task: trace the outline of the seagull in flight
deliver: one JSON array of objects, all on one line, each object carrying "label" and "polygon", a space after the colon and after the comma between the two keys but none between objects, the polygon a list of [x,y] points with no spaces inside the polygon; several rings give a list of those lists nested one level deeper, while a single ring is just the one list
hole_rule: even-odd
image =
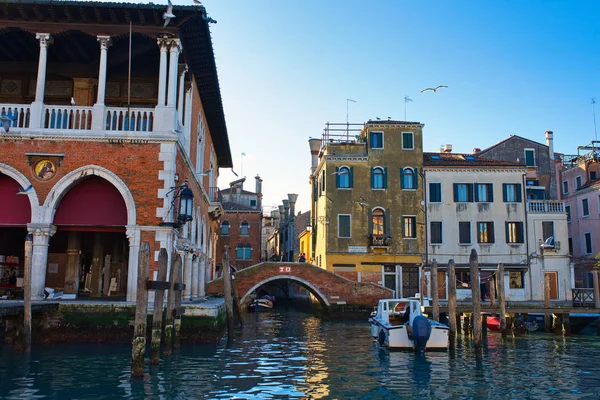
[{"label": "seagull in flight", "polygon": [[201,5],[202,4],[201,1],[195,0],[193,0],[193,3],[196,4]]},{"label": "seagull in flight", "polygon": [[370,205],[361,197],[360,199],[355,201],[358,204],[362,207],[364,208],[365,207]]},{"label": "seagull in flight", "polygon": [[448,88],[448,86],[444,85],[440,85],[434,88],[426,88],[421,91],[421,93],[428,91],[437,92],[438,89],[444,88]]},{"label": "seagull in flight", "polygon": [[173,7],[171,0],[168,0],[168,7],[166,11],[163,15],[163,20],[164,18],[165,22],[163,26],[163,30],[168,25],[171,19],[176,17],[173,13],[172,11]]},{"label": "seagull in flight", "polygon": [[14,120],[14,119],[10,117],[5,114],[1,114],[3,115],[0,115],[0,121],[2,129],[7,133],[9,132],[11,122],[15,121]]},{"label": "seagull in flight", "polygon": [[334,172],[330,175],[341,175],[348,174],[348,171],[344,170],[341,170],[339,171]]},{"label": "seagull in flight", "polygon": [[15,194],[20,195],[26,195],[28,191],[32,189],[32,185],[30,184],[26,189],[20,188],[19,187],[19,191]]}]

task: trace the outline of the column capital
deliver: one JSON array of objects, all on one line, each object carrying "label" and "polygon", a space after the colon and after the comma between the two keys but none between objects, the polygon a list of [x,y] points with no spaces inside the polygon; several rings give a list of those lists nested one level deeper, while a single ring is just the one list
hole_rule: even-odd
[{"label": "column capital", "polygon": [[97,41],[100,42],[100,46],[102,50],[106,50],[112,45],[112,41],[110,36],[104,36],[100,35],[98,36],[97,37]]},{"label": "column capital", "polygon": [[158,38],[157,39],[157,43],[159,47],[161,52],[167,52],[171,41],[171,38],[165,37],[160,37]]},{"label": "column capital", "polygon": [[169,40],[170,52],[172,53],[176,53],[178,54],[182,52],[181,41],[178,39],[171,39]]},{"label": "column capital", "polygon": [[34,244],[48,244],[50,238],[55,234],[57,229],[56,226],[47,224],[40,224],[32,223],[27,225],[28,232],[33,235],[33,240]]},{"label": "column capital", "polygon": [[130,246],[135,246],[139,245],[140,237],[140,232],[141,234],[139,227],[129,226],[126,230],[126,237],[128,238]]},{"label": "column capital", "polygon": [[36,33],[36,38],[40,43],[40,47],[46,47],[52,44],[53,43],[53,39],[50,34],[51,33]]}]

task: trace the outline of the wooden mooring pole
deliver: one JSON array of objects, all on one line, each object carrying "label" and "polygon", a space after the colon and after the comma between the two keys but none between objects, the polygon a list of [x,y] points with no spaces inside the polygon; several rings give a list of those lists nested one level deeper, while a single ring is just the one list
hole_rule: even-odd
[{"label": "wooden mooring pole", "polygon": [[505,295],[504,280],[504,267],[503,263],[499,263],[498,268],[496,280],[498,296],[499,308],[500,329],[502,338],[506,338],[507,334],[506,311]]},{"label": "wooden mooring pole", "polygon": [[[160,351],[162,331],[163,321],[163,305],[165,292],[164,285],[162,289],[156,286],[155,289],[154,309],[153,311],[152,328],[151,355],[150,362],[151,365],[158,365],[160,360]],[[167,276],[168,260],[168,254],[165,248],[161,248],[159,254],[158,261],[157,286],[160,281],[160,283],[166,283]]]},{"label": "wooden mooring pole", "polygon": [[164,355],[169,356],[172,354],[173,344],[174,318],[175,300],[175,286],[177,281],[175,275],[177,275],[177,270],[181,276],[181,256],[176,253],[171,256],[172,258],[169,276],[170,286],[167,296],[166,318],[165,325],[165,338]]},{"label": "wooden mooring pole", "polygon": [[[599,307],[600,309],[600,271],[596,270],[592,270],[593,281],[594,289],[593,295],[594,303],[594,307],[598,309]],[[598,330],[600,336],[600,323]]]},{"label": "wooden mooring pole", "polygon": [[237,281],[235,278],[235,274],[233,272],[231,275],[232,291],[232,293],[234,305],[235,314],[236,314],[240,327],[243,328],[244,326],[244,321],[242,309],[239,296]]},{"label": "wooden mooring pole", "polygon": [[26,235],[25,244],[24,275],[23,286],[24,284],[24,317],[22,337],[20,339],[22,342],[22,349],[27,352],[31,352],[32,328],[31,292],[32,276],[32,259],[33,239],[33,235],[30,233]]},{"label": "wooden mooring pole", "polygon": [[181,255],[177,254],[176,258],[175,273],[173,280],[174,303],[174,307],[171,312],[173,315],[173,346],[176,350],[180,348],[182,316],[184,312],[184,308],[182,306],[182,299],[183,291],[186,285],[182,283],[183,279],[183,261]]},{"label": "wooden mooring pole", "polygon": [[490,292],[490,308],[495,308],[496,304],[496,277],[492,275],[489,280]]},{"label": "wooden mooring pole", "polygon": [[131,375],[136,377],[143,376],[144,366],[144,360],[146,341],[147,310],[148,296],[148,292],[146,288],[146,283],[148,279],[150,259],[150,246],[149,242],[142,242],[140,246],[139,254],[138,273],[136,303],[135,316],[134,335],[132,345],[132,358]]},{"label": "wooden mooring pole", "polygon": [[475,343],[475,347],[478,351],[482,349],[482,333],[481,310],[481,296],[479,282],[479,275],[478,258],[476,250],[472,248],[469,260],[470,265],[471,285],[472,289],[473,311],[473,330]]},{"label": "wooden mooring pole", "polygon": [[448,300],[449,322],[449,327],[450,331],[449,335],[450,343],[451,348],[454,348],[456,344],[457,332],[457,328],[456,297],[456,285],[455,264],[454,260],[450,259],[448,263],[447,277],[448,287]]},{"label": "wooden mooring pole", "polygon": [[228,339],[231,340],[233,336],[233,315],[232,290],[229,261],[229,256],[226,248],[222,257],[224,275],[223,277],[224,293],[226,312],[227,323],[228,333]]},{"label": "wooden mooring pole", "polygon": [[437,260],[434,259],[432,263],[431,272],[431,283],[432,303],[433,301],[432,308],[432,319],[439,322],[439,300],[438,277],[437,275],[438,271]]},{"label": "wooden mooring pole", "polygon": [[[545,274],[544,279],[544,306],[547,310],[550,306],[550,278],[548,274]],[[553,318],[551,312],[546,311],[544,315],[544,327],[546,333],[552,332]]]}]

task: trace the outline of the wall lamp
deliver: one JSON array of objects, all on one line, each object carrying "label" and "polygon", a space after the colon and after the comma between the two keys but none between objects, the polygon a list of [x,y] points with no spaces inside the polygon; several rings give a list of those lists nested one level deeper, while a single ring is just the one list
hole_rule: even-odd
[{"label": "wall lamp", "polygon": [[173,198],[171,202],[171,206],[165,217],[166,218],[175,208],[175,203],[178,199],[177,215],[176,222],[168,222],[164,221],[159,224],[161,226],[170,226],[177,227],[189,221],[193,221],[193,198],[194,198],[192,190],[188,186],[186,181],[180,186],[172,187],[170,191],[166,193],[167,198],[171,194],[173,194]]}]

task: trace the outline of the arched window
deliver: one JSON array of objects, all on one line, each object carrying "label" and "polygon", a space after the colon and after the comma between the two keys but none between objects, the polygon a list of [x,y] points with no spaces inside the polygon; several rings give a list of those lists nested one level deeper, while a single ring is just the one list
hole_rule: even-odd
[{"label": "arched window", "polygon": [[229,234],[230,229],[230,225],[228,221],[223,221],[221,224],[221,235],[224,236],[228,236]]},{"label": "arched window", "polygon": [[350,182],[350,175],[351,173],[349,168],[347,167],[342,167],[337,171],[338,177],[338,183],[339,181],[338,187],[341,188],[349,188],[351,187]]},{"label": "arched window", "polygon": [[372,211],[372,234],[375,235],[383,235],[385,232],[385,215],[384,211],[380,208],[378,208]]},{"label": "arched window", "polygon": [[406,168],[403,170],[402,183],[402,188],[405,189],[416,189],[416,179],[414,170],[411,168]]},{"label": "arched window", "polygon": [[384,181],[385,183],[384,174],[384,169],[380,167],[377,167],[372,169],[372,188],[375,189],[383,189],[385,186]]},{"label": "arched window", "polygon": [[249,225],[247,221],[243,221],[241,224],[240,229],[240,235],[245,236],[249,235]]}]

